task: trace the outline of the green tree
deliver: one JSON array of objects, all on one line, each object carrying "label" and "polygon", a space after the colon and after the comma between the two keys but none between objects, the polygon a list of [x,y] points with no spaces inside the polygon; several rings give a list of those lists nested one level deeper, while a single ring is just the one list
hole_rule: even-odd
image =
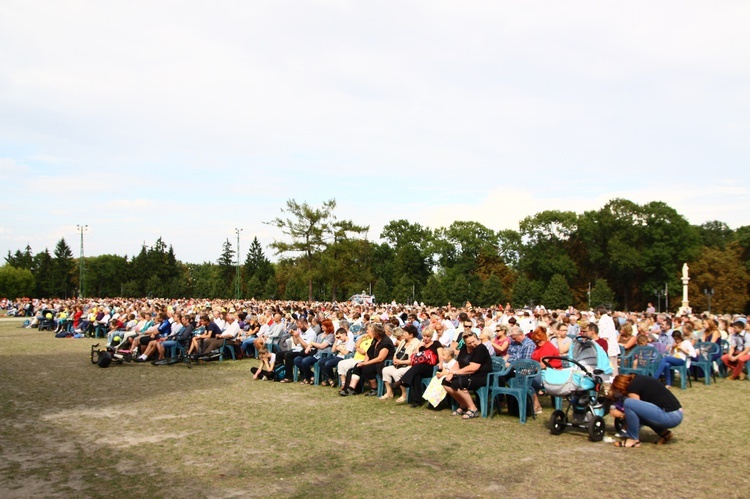
[{"label": "green tree", "polygon": [[262,298],[264,293],[264,289],[263,285],[260,280],[257,273],[247,282],[247,296],[251,298],[260,299]]},{"label": "green tree", "polygon": [[[266,257],[257,236],[253,240],[249,248],[244,265],[245,275],[246,279],[251,280],[253,276],[258,276],[258,281],[261,286],[270,278],[274,275],[274,271],[272,263]],[[254,296],[261,296],[262,293],[259,293]],[[248,294],[251,294],[248,290]]]},{"label": "green tree", "polygon": [[17,250],[14,255],[11,255],[10,251],[8,251],[8,255],[5,257],[6,263],[18,269],[22,269],[33,270],[33,257],[31,248],[28,244],[23,252]]},{"label": "green tree", "polygon": [[234,288],[232,284],[236,276],[235,257],[235,252],[228,238],[227,238],[222,245],[222,252],[220,257],[217,262],[220,284],[218,289],[217,289],[219,297],[228,298],[232,295]]},{"label": "green tree", "polygon": [[301,204],[291,198],[286,204],[286,209],[281,208],[282,213],[288,214],[288,218],[278,217],[267,223],[281,230],[284,235],[291,239],[291,242],[275,241],[270,245],[280,255],[289,255],[300,256],[304,264],[305,272],[304,276],[308,287],[308,300],[313,301],[313,281],[319,269],[320,254],[327,245],[326,238],[331,230],[331,225],[335,218],[333,212],[337,202],[333,199],[324,202],[320,208],[313,208],[305,202]]},{"label": "green tree", "polygon": [[378,303],[389,303],[392,299],[390,290],[386,281],[384,278],[379,278],[376,282],[373,291],[375,298]]},{"label": "green tree", "polygon": [[542,298],[542,304],[548,309],[564,309],[573,304],[573,296],[567,282],[563,276],[559,274],[555,274],[551,279],[546,289]]},{"label": "green tree", "polygon": [[278,289],[278,285],[276,279],[272,275],[267,281],[264,287],[263,298],[268,299],[278,299],[279,295]]},{"label": "green tree", "polygon": [[603,305],[609,308],[616,308],[615,294],[605,279],[597,279],[591,290],[591,295],[590,300],[592,309],[598,306]]},{"label": "green tree", "polygon": [[362,240],[356,237],[368,231],[369,227],[356,225],[351,220],[336,220],[331,225],[331,240],[323,252],[321,260],[324,277],[330,284],[332,302],[338,300],[340,289],[359,285],[362,281],[366,282],[370,280],[369,269],[365,264],[367,260],[366,255],[369,246]]},{"label": "green tree", "polygon": [[447,298],[451,304],[458,307],[463,305],[468,301],[473,301],[476,293],[466,276],[462,273],[457,273],[451,283],[447,290]]},{"label": "green tree", "polygon": [[[430,252],[433,244],[431,231],[417,223],[411,223],[402,219],[395,221],[390,221],[384,228],[380,235],[394,250],[395,254],[392,259],[392,268],[393,276],[391,281],[399,282],[405,276],[407,281],[420,288],[425,284],[427,279],[431,274],[432,260]],[[397,283],[394,287],[394,292],[398,285]]]},{"label": "green tree", "polygon": [[34,296],[46,298],[52,296],[52,265],[53,267],[52,257],[47,248],[45,250],[37,254],[33,258],[33,268],[32,273],[34,276],[36,285],[35,286]]},{"label": "green tree", "polygon": [[[73,295],[74,284],[72,279],[76,268],[76,264],[71,250],[63,237],[56,245],[54,252],[54,258],[52,263],[51,278],[51,290],[54,295],[59,297],[66,298]],[[84,297],[86,292],[84,289]]]},{"label": "green tree", "polygon": [[514,285],[512,293],[512,303],[515,308],[521,308],[531,304],[536,301],[535,291],[532,283],[525,275],[521,274],[518,277]]},{"label": "green tree", "polygon": [[88,292],[94,296],[101,297],[108,297],[121,296],[124,291],[124,286],[127,281],[129,264],[126,257],[115,255],[101,255],[94,257],[89,257],[85,258],[85,263],[87,270],[86,278]]},{"label": "green tree", "polygon": [[11,299],[15,299],[21,297],[28,297],[33,294],[35,286],[35,279],[30,269],[19,269],[10,265],[5,265],[0,268],[0,295]]},{"label": "green tree", "polygon": [[709,221],[697,227],[697,231],[699,235],[702,245],[713,248],[724,249],[726,245],[735,240],[735,233],[730,229],[726,223],[718,221]]},{"label": "green tree", "polygon": [[526,241],[519,263],[520,269],[525,272],[530,279],[548,282],[554,274],[561,274],[568,280],[574,280],[578,273],[578,269],[570,254],[570,250],[574,244],[572,237],[577,228],[578,217],[575,213],[552,210],[540,212],[533,216],[527,217],[520,222],[520,232],[522,240]]},{"label": "green tree", "polygon": [[422,293],[422,299],[427,305],[436,306],[442,306],[446,304],[448,300],[440,278],[434,274],[428,278]]},{"label": "green tree", "polygon": [[410,279],[408,275],[402,275],[392,293],[395,300],[399,303],[411,303],[414,301],[419,299],[419,295],[416,292],[416,284]]},{"label": "green tree", "polygon": [[503,282],[498,276],[493,273],[482,282],[478,298],[479,305],[483,307],[489,307],[494,305],[501,304],[506,301],[506,296],[503,287]]}]

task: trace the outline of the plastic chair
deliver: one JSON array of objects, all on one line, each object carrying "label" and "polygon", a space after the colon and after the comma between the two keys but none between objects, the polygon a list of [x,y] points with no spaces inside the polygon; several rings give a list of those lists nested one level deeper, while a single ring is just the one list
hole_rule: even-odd
[{"label": "plastic chair", "polygon": [[[376,376],[377,386],[377,392],[379,397],[384,395],[385,392],[384,387],[384,382],[381,374],[377,374]],[[392,360],[387,360],[383,362],[383,367],[389,366],[393,365],[393,364]]]},{"label": "plastic chair", "polygon": [[687,384],[689,383],[692,389],[692,381],[688,373],[688,367],[687,362],[681,366],[673,365],[668,365],[667,368],[673,371],[677,371],[680,377],[681,385],[681,389],[684,390],[687,388]]},{"label": "plastic chair", "polygon": [[315,363],[313,367],[314,379],[314,385],[320,385],[320,380],[321,374],[320,361],[324,358],[330,357],[334,355],[332,352],[321,351],[319,360]]},{"label": "plastic chair", "polygon": [[635,346],[631,352],[623,357],[619,370],[620,374],[637,374],[653,376],[658,366],[661,359],[661,355],[656,348],[649,346]]},{"label": "plastic chair", "polygon": [[[723,378],[727,378],[729,371],[723,361],[720,359],[716,362],[718,363],[719,373]],[[722,339],[720,342],[721,354],[722,356],[729,353],[730,346],[727,340]]]},{"label": "plastic chair", "polygon": [[94,333],[94,337],[97,338],[105,338],[107,337],[108,329],[107,325],[102,324],[98,324],[95,326]]},{"label": "plastic chair", "polygon": [[[505,395],[514,397],[518,402],[520,423],[526,424],[527,401],[533,396],[533,389],[531,385],[532,380],[536,377],[539,372],[541,367],[539,363],[530,359],[517,359],[501,372],[489,374],[487,388],[489,391],[489,417],[491,418],[494,412],[494,400],[499,395]],[[500,379],[508,374],[512,371],[511,370],[515,372],[515,377],[510,379],[507,386],[500,386]]]},{"label": "plastic chair", "polygon": [[716,371],[713,367],[713,357],[720,353],[721,348],[719,344],[714,342],[696,342],[695,348],[697,355],[697,359],[692,360],[693,373],[696,381],[698,380],[698,369],[701,369],[703,373],[706,385],[710,385],[712,376],[715,384],[716,380]]},{"label": "plastic chair", "polygon": [[492,371],[487,374],[487,380],[484,387],[477,388],[476,392],[480,402],[480,408],[482,418],[487,418],[489,414],[489,393],[490,378],[493,373],[499,374],[506,369],[506,363],[502,357],[492,357]]}]

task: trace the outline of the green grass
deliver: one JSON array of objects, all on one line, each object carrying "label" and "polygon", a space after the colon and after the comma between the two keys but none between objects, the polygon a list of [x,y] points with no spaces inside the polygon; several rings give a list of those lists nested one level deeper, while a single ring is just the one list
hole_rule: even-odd
[{"label": "green grass", "polygon": [[331,388],[252,381],[249,370],[255,360],[214,362],[188,368],[184,365],[154,367],[149,364],[124,364],[102,369],[89,363],[90,339],[54,339],[52,333],[20,328],[18,320],[0,320],[0,489],[3,497],[53,496],[173,496],[212,497],[277,496],[434,497],[503,496],[520,497],[582,496],[745,496],[744,490],[737,487],[748,465],[750,416],[746,406],[750,382],[721,381],[708,387],[695,382],[692,389],[676,392],[687,413],[671,444],[657,448],[652,431],[643,429],[641,449],[616,449],[610,444],[589,442],[584,434],[573,430],[553,437],[546,426],[551,409],[545,398],[545,415],[524,425],[504,413],[489,420],[460,421],[445,411],[414,409],[360,396],[342,398]]}]

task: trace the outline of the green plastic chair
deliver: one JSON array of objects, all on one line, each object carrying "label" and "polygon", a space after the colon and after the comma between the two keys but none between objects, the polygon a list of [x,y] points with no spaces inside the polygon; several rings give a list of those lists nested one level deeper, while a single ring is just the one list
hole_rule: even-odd
[{"label": "green plastic chair", "polygon": [[632,349],[630,353],[622,357],[619,372],[622,374],[638,374],[652,376],[654,375],[661,359],[661,355],[656,348],[649,346],[637,346]]},{"label": "green plastic chair", "polygon": [[[692,360],[692,366],[698,368],[702,369],[706,385],[710,385],[712,376],[715,384],[716,382],[716,370],[713,369],[713,357],[720,353],[721,349],[720,345],[714,342],[698,342],[695,346],[696,353],[698,354],[696,360]],[[698,379],[698,373],[696,368],[693,372],[696,382]]]},{"label": "green plastic chair", "polygon": [[[486,387],[489,391],[489,418],[493,416],[495,406],[494,402],[497,396],[501,395],[512,396],[518,401],[520,423],[525,424],[527,419],[527,401],[533,397],[533,389],[531,385],[532,381],[537,375],[541,368],[539,363],[530,359],[518,359],[514,361],[502,371],[497,373],[490,373],[488,376],[488,383]],[[515,373],[515,377],[510,379],[507,386],[500,386],[500,379],[510,373],[512,369]]]}]

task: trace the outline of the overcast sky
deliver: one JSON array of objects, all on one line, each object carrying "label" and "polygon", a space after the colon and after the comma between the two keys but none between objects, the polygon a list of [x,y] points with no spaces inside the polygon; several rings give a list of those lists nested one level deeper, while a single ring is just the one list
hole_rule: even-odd
[{"label": "overcast sky", "polygon": [[65,237],[77,257],[79,240],[76,224],[87,224],[86,255],[135,253],[161,236],[184,262],[216,261],[225,238],[236,241],[234,227],[243,228],[240,245],[243,256],[254,235],[265,245],[283,236],[267,225],[290,198],[316,205],[335,197],[338,217],[371,226],[368,237],[376,240],[387,221],[404,218],[433,227],[447,226],[455,220],[476,220],[493,229],[517,229],[520,219],[546,209],[582,211],[599,208],[616,196],[640,203],[663,200],[695,224],[718,219],[733,228],[750,224],[750,1],[509,2],[379,1],[48,1],[0,1],[0,180],[3,184],[0,256],[30,244],[35,254]]}]

